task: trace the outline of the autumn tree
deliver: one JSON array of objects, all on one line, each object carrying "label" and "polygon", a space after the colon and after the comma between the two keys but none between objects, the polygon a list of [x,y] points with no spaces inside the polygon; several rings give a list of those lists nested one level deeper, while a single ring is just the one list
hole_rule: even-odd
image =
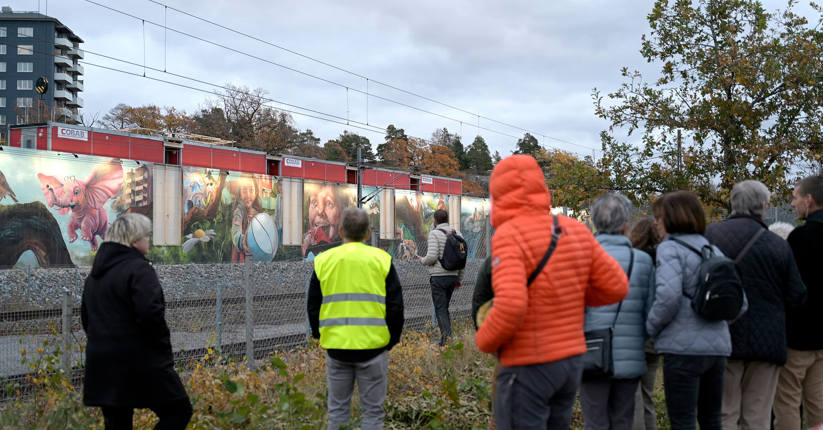
[{"label": "autumn tree", "polygon": [[440,145],[448,148],[454,153],[454,158],[458,161],[460,170],[464,170],[468,169],[464,147],[461,141],[461,137],[458,135],[450,133],[445,127],[441,129],[438,129],[433,133],[429,143],[432,145]]},{"label": "autumn tree", "polygon": [[155,105],[148,105],[135,107],[120,103],[103,116],[101,122],[104,126],[115,129],[146,129],[141,132],[148,132],[148,130],[153,130],[170,133],[183,132],[188,132],[193,128],[193,123],[190,117],[184,112],[180,111],[173,107],[168,107],[162,108]]},{"label": "autumn tree", "polygon": [[[820,7],[813,6],[818,15],[814,25],[792,11],[795,2],[789,2],[786,11],[768,13],[757,0],[675,1],[657,0],[648,18],[651,33],[642,37],[640,52],[646,61],[659,66],[659,77],[649,80],[639,72],[623,68],[622,75],[626,82],[613,92],[604,95],[595,88],[593,97],[596,114],[611,124],[601,135],[604,154],[601,163],[608,173],[612,187],[623,190],[635,200],[645,201],[651,194],[684,188],[695,190],[704,202],[716,208],[727,206],[729,192],[734,183],[744,179],[757,179],[783,195],[804,166],[822,161],[821,124],[823,117],[823,35]],[[621,140],[621,135],[632,137],[640,133],[639,139],[630,143]]]},{"label": "autumn tree", "polygon": [[484,139],[478,135],[469,147],[465,156],[467,168],[475,172],[485,172],[492,169],[492,159],[487,145]]},{"label": "autumn tree", "polygon": [[408,143],[408,137],[403,129],[398,129],[391,123],[387,128],[385,137],[384,138],[384,143],[377,146],[377,157],[378,161],[384,164],[392,164],[387,161],[396,157],[391,154],[393,147],[405,147]]},{"label": "autumn tree", "polygon": [[214,137],[227,140],[232,140],[232,128],[227,118],[223,109],[216,105],[212,104],[202,108],[192,116],[192,133]]},{"label": "autumn tree", "polygon": [[545,172],[547,186],[551,190],[553,206],[565,206],[576,212],[589,207],[595,198],[606,191],[607,183],[606,178],[601,173],[591,157],[580,158],[573,153],[556,149],[540,149],[535,157]]},{"label": "autumn tree", "polygon": [[346,151],[340,144],[338,140],[330,140],[325,143],[323,148],[325,159],[330,161],[349,162],[350,160]]},{"label": "autumn tree", "polygon": [[455,177],[459,176],[460,170],[460,165],[452,149],[448,146],[441,144],[435,144],[433,143],[428,145],[428,148],[422,148],[421,155],[421,163],[420,172],[422,173],[447,177]]}]

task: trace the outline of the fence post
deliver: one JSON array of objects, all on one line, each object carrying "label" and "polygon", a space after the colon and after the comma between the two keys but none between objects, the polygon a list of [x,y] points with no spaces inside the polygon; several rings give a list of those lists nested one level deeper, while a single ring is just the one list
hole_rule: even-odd
[{"label": "fence post", "polygon": [[71,293],[68,288],[64,287],[62,305],[62,327],[63,343],[62,366],[67,378],[71,379],[71,336],[72,332],[71,323],[72,312],[71,299]]},{"label": "fence post", "polygon": [[247,364],[250,369],[254,369],[255,367],[253,336],[254,325],[253,310],[253,301],[250,271],[251,266],[249,262],[244,263],[244,273],[245,307],[245,321],[246,343],[246,352]]},{"label": "fence post", "polygon": [[486,216],[485,219],[486,237],[486,241],[485,245],[486,245],[487,256],[492,256],[492,230],[490,220],[490,216]]},{"label": "fence post", "polygon": [[222,356],[222,342],[223,320],[222,316],[223,310],[223,290],[222,285],[219,281],[217,284],[216,301],[216,347],[218,354]]}]

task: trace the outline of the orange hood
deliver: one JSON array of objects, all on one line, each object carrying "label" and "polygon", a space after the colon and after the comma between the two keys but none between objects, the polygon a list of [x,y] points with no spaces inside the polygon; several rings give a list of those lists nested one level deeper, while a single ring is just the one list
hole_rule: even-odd
[{"label": "orange hood", "polygon": [[496,229],[508,220],[519,216],[535,214],[544,216],[550,212],[551,206],[551,196],[546,184],[543,172],[533,157],[528,155],[512,155],[502,160],[495,166],[490,179],[490,192],[492,201],[491,223]]}]

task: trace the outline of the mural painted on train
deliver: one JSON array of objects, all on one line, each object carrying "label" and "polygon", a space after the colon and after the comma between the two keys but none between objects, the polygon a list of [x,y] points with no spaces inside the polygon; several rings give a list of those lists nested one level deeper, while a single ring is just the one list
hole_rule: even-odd
[{"label": "mural painted on train", "polygon": [[152,217],[152,170],[150,166],[133,161],[87,156],[42,152],[6,147],[0,153],[0,268],[19,264],[29,266],[57,266],[77,264],[90,264],[101,242],[105,239],[109,224],[122,213],[137,212]]}]

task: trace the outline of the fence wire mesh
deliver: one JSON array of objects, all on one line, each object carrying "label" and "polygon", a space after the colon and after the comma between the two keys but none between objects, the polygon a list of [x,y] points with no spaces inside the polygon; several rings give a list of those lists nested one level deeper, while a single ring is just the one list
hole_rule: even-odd
[{"label": "fence wire mesh", "polygon": [[[306,291],[313,266],[311,262],[294,262],[155,266],[166,298],[166,317],[176,363],[182,366],[203,356],[209,348],[220,349],[225,357],[260,359],[277,350],[297,347],[307,343]],[[38,368],[49,364],[70,370],[76,384],[82,380],[86,337],[81,327],[80,306],[83,286],[89,267],[0,271],[0,378],[1,400],[30,395],[34,387],[25,376],[34,374]],[[394,261],[403,287],[406,330],[436,330],[428,272],[418,261]],[[470,259],[464,272],[463,287],[454,292],[450,307],[452,321],[469,318],[475,279],[483,259]]]}]

